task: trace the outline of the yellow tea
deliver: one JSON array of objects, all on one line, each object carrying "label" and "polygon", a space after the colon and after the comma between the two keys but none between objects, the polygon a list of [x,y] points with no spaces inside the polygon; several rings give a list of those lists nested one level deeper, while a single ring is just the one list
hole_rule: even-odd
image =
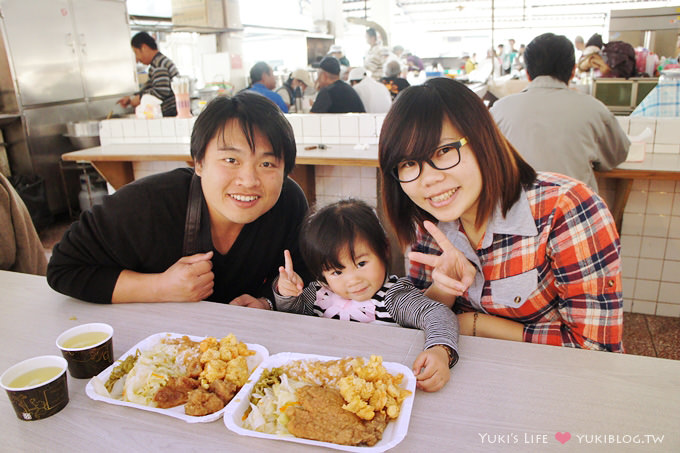
[{"label": "yellow tea", "polygon": [[59,367],[50,366],[48,367],[38,368],[30,371],[19,376],[9,383],[9,387],[18,388],[31,387],[48,381],[59,375],[63,369]]},{"label": "yellow tea", "polygon": [[72,337],[66,340],[62,343],[62,347],[72,349],[77,349],[89,347],[99,343],[103,341],[108,338],[109,334],[102,332],[86,332]]}]

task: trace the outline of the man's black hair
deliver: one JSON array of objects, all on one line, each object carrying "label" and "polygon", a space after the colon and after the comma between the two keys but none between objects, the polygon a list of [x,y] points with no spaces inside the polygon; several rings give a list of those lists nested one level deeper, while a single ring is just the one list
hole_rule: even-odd
[{"label": "man's black hair", "polygon": [[145,32],[138,32],[131,40],[131,46],[137,49],[141,49],[141,45],[145,44],[153,50],[158,50],[157,44],[155,40],[152,36]]},{"label": "man's black hair", "polygon": [[226,124],[233,120],[237,121],[251,148],[255,153],[255,132],[259,133],[268,140],[271,145],[274,155],[284,163],[284,174],[288,175],[294,166],[296,155],[296,146],[294,134],[291,126],[281,111],[279,107],[266,97],[251,91],[242,91],[232,97],[219,96],[211,101],[197,117],[191,136],[191,155],[195,162],[202,162],[205,156],[206,149],[211,140],[216,137],[220,140],[224,140],[224,135],[228,129]]},{"label": "man's black hair", "polygon": [[255,64],[250,70],[251,85],[261,81],[264,74],[270,74],[272,71],[271,67],[265,62],[260,61]]},{"label": "man's black hair", "polygon": [[552,33],[546,33],[536,37],[526,46],[524,54],[526,68],[528,75],[532,80],[540,76],[551,76],[567,84],[569,83],[575,63],[574,47],[570,40],[562,35],[556,35]]}]

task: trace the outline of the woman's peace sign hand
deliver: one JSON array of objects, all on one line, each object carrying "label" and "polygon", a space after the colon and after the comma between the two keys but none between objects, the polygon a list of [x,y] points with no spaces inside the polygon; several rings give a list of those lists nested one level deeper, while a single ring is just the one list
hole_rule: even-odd
[{"label": "woman's peace sign hand", "polygon": [[424,221],[424,227],[433,237],[442,250],[442,254],[438,256],[417,252],[410,252],[408,256],[410,260],[433,267],[432,276],[433,284],[427,292],[427,296],[447,305],[452,306],[456,296],[462,295],[472,284],[476,273],[476,269],[463,254],[451,242],[441,230],[430,221]]}]

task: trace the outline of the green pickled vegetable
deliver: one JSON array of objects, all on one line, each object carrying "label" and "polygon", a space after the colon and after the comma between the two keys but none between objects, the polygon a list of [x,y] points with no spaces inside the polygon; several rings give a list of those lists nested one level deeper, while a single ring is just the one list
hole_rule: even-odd
[{"label": "green pickled vegetable", "polygon": [[256,400],[252,397],[255,395],[264,395],[264,389],[272,386],[276,383],[280,383],[281,381],[280,377],[283,373],[283,369],[279,367],[275,368],[269,369],[264,370],[259,379],[253,388],[250,401],[256,404]]},{"label": "green pickled vegetable", "polygon": [[141,354],[140,350],[137,349],[136,353],[127,357],[116,366],[112,371],[109,378],[105,384],[106,389],[111,392],[116,382],[131,371],[138,359]]}]

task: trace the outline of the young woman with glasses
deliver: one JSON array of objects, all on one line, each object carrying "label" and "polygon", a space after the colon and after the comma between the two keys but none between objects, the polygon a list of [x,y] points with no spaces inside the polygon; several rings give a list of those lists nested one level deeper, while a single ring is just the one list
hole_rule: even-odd
[{"label": "young woman with glasses", "polygon": [[500,132],[482,101],[464,85],[447,78],[436,78],[403,91],[395,101],[383,124],[380,136],[379,153],[385,211],[402,245],[411,247],[409,275],[415,285],[426,290],[426,295],[452,308],[457,313],[462,334],[618,352],[622,352],[622,302],[619,237],[612,217],[604,202],[582,182],[555,173],[536,173]]}]

